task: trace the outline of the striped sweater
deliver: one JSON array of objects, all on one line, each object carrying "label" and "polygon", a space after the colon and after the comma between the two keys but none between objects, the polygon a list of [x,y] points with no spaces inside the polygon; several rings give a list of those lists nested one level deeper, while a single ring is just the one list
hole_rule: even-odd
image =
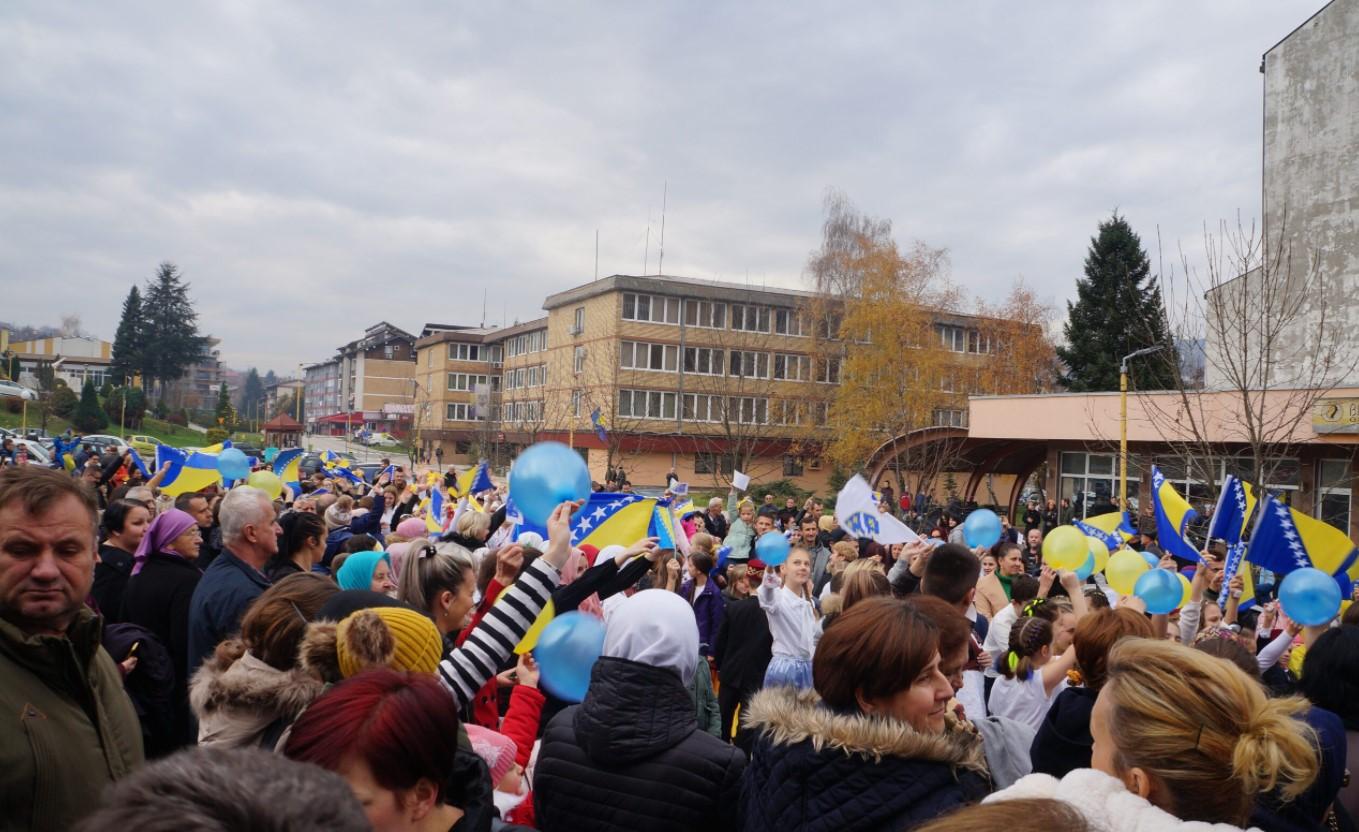
[{"label": "striped sweater", "polygon": [[547,602],[560,580],[560,572],[542,558],[537,558],[499,598],[461,645],[451,650],[439,665],[439,677],[457,699],[460,709],[468,704],[486,681],[496,674],[500,666],[512,653]]}]

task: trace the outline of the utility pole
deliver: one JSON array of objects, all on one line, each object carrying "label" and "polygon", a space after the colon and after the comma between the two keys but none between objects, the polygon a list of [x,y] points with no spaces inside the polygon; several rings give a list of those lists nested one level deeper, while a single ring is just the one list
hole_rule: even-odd
[{"label": "utility pole", "polygon": [[1165,345],[1159,345],[1138,350],[1123,357],[1120,364],[1120,449],[1119,453],[1120,467],[1119,477],[1120,487],[1120,511],[1126,512],[1128,508],[1127,485],[1127,413],[1128,365],[1129,360],[1138,357],[1161,351]]}]

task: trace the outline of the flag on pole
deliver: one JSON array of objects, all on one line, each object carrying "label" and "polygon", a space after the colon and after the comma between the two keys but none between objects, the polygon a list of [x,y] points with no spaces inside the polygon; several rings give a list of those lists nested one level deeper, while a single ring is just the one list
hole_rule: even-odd
[{"label": "flag on pole", "polygon": [[[1254,603],[1254,590],[1253,581],[1249,568],[1240,570],[1247,546],[1244,533],[1255,506],[1255,500],[1248,485],[1233,475],[1227,475],[1216,503],[1207,534],[1210,541],[1217,539],[1225,541],[1227,545],[1227,554],[1224,566],[1223,581],[1228,584],[1239,571],[1243,578],[1243,594],[1239,602],[1239,608],[1245,609]],[[1219,598],[1219,605],[1225,609],[1228,593],[1223,592]]]},{"label": "flag on pole", "polygon": [[1344,533],[1326,523],[1294,510],[1270,495],[1260,507],[1260,516],[1246,552],[1247,560],[1282,576],[1301,567],[1315,567],[1335,577],[1342,590],[1342,597],[1349,598],[1354,580],[1359,579],[1359,551]]},{"label": "flag on pole", "polygon": [[601,409],[595,406],[590,415],[591,422],[597,437],[602,442],[607,442],[608,438],[607,427],[602,416]]},{"label": "flag on pole", "polygon": [[470,493],[475,494],[482,493],[496,489],[495,485],[490,476],[489,471],[489,463],[485,460],[481,460],[475,468],[475,474],[470,486]]},{"label": "flag on pole", "polygon": [[1164,477],[1158,467],[1152,467],[1152,498],[1159,545],[1163,552],[1194,563],[1200,561],[1200,550],[1187,538],[1187,525],[1198,518],[1198,514]]},{"label": "flag on pole", "polygon": [[837,497],[835,511],[837,520],[851,535],[861,538],[871,538],[877,542],[886,545],[897,543],[913,543],[921,539],[914,531],[889,513],[878,512],[878,502],[874,500],[872,490],[862,476],[856,474],[847,481]]},{"label": "flag on pole", "polygon": [[443,531],[443,524],[444,496],[442,488],[433,488],[430,493],[425,520],[427,530],[433,533]]},{"label": "flag on pole", "polygon": [[271,469],[295,495],[300,493],[300,460],[304,452],[302,448],[291,448],[282,451],[276,455]]}]

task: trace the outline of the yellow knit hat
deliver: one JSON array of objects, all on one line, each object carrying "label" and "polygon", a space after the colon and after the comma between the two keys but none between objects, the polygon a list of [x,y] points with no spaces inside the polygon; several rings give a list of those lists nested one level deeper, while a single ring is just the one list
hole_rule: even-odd
[{"label": "yellow knit hat", "polygon": [[395,670],[434,673],[442,656],[442,639],[437,629],[428,617],[414,610],[402,607],[376,607],[358,611],[344,618],[336,627],[336,655],[341,676],[348,678],[370,667],[385,666]]}]

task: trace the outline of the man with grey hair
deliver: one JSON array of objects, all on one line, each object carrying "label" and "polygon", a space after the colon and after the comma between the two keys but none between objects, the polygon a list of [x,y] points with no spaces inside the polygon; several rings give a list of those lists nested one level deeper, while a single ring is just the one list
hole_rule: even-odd
[{"label": "man with grey hair", "polygon": [[728,521],[723,511],[723,500],[719,497],[714,497],[709,500],[707,511],[701,516],[707,533],[720,540],[725,538],[729,529]]},{"label": "man with grey hair", "polygon": [[93,494],[62,471],[30,466],[0,469],[0,710],[5,721],[0,733],[0,829],[64,830],[97,807],[101,787],[130,773],[144,759],[141,732],[136,712],[124,689],[116,662],[101,645],[101,620],[84,602],[91,589],[95,562],[95,502]]},{"label": "man with grey hair", "polygon": [[256,749],[197,749],[183,751],[144,768],[106,792],[103,809],[86,819],[79,832],[100,832],[111,829],[167,830],[198,829],[306,832],[360,832],[371,828],[351,788],[337,775],[314,765],[297,762],[278,754]]},{"label": "man with grey hair", "polygon": [[277,551],[277,537],[283,532],[276,521],[274,504],[265,491],[248,486],[238,486],[227,493],[218,510],[224,548],[204,573],[192,596],[189,613],[188,666],[190,674],[224,640],[237,631],[245,609],[271,585],[263,571],[265,564]]}]

